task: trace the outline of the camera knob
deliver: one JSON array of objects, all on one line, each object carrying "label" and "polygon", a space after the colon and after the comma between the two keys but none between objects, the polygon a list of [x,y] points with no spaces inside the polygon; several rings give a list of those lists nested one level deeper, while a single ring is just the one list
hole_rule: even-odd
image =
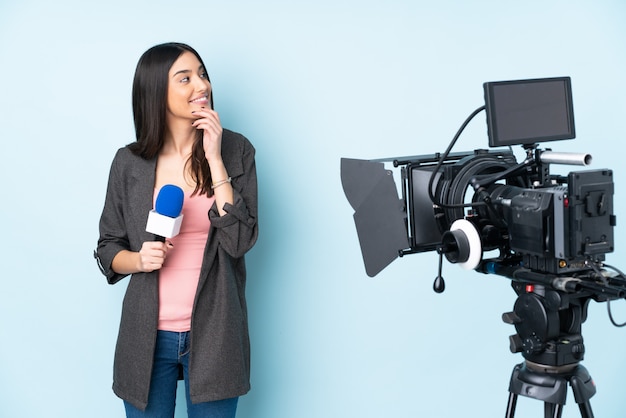
[{"label": "camera knob", "polygon": [[527,337],[522,341],[523,351],[527,354],[535,354],[541,352],[544,348],[543,344],[537,335],[533,334],[533,335]]},{"label": "camera knob", "polygon": [[523,343],[520,336],[517,334],[509,336],[510,347],[510,351],[513,353],[518,353],[523,351]]},{"label": "camera knob", "polygon": [[508,312],[502,314],[502,321],[508,324],[514,325],[522,322],[522,319],[514,312]]},{"label": "camera knob", "polygon": [[579,344],[575,344],[572,348],[572,354],[576,359],[581,360],[582,360],[585,352],[585,349],[584,344],[580,343]]}]

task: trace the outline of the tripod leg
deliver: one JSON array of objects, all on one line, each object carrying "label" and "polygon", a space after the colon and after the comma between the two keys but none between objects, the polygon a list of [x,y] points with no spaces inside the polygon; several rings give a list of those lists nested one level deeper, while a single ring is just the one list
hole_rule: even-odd
[{"label": "tripod leg", "polygon": [[593,412],[592,412],[589,400],[596,392],[596,387],[591,377],[585,368],[581,365],[579,365],[570,379],[570,385],[574,393],[575,399],[578,405],[583,418],[593,418]]},{"label": "tripod leg", "polygon": [[581,417],[584,418],[594,418],[594,416],[589,401],[582,403],[579,404],[579,408],[581,413]]},{"label": "tripod leg", "polygon": [[546,402],[544,404],[544,414],[545,418],[561,418],[563,410],[563,405]]},{"label": "tripod leg", "polygon": [[507,409],[505,418],[514,418],[516,406],[517,398],[517,394],[511,393],[510,393],[508,401]]}]

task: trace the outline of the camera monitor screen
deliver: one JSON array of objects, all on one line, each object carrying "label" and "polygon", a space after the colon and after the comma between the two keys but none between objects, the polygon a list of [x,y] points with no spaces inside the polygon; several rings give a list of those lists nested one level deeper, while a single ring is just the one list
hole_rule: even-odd
[{"label": "camera monitor screen", "polygon": [[570,77],[538,79],[510,81],[490,82],[484,83],[485,98],[489,143],[490,147],[531,144],[550,141],[575,138],[575,131]]}]

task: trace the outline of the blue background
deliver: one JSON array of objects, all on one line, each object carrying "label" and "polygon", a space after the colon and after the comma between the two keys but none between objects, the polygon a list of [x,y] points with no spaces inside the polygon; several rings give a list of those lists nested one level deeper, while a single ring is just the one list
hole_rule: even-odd
[{"label": "blue background", "polygon": [[[421,1],[220,1],[192,2],[110,0],[105,2],[0,0],[0,163],[2,235],[0,309],[0,417],[123,417],[122,402],[111,393],[112,359],[125,283],[107,286],[92,257],[110,162],[116,150],[134,139],[129,92],[138,56],[154,44],[169,41],[188,42],[202,54],[213,82],[216,106],[226,127],[245,134],[256,145],[260,198],[260,240],[249,256],[249,305],[253,348],[252,391],[240,401],[238,418],[413,417],[504,416],[511,370],[522,358],[508,351],[508,338],[514,328],[501,322],[501,314],[512,309],[515,296],[508,279],[463,271],[455,265],[443,266],[448,288],[442,295],[431,291],[438,260],[432,253],[409,256],[395,262],[373,279],[365,275],[350,206],[341,187],[339,165],[341,156],[368,159],[443,151],[464,119],[483,102],[482,82],[537,77],[572,76],[577,139],[550,144],[555,151],[591,152],[594,168],[611,167],[615,173],[616,250],[607,262],[620,266],[626,255],[623,228],[626,177],[624,157],[626,6],[622,0],[575,1]],[[584,363],[599,387],[591,402],[597,417],[623,417],[626,330],[611,326],[604,304],[592,303],[583,329],[587,351]],[[468,127],[454,150],[465,151],[488,146],[483,112]],[[543,416],[541,402],[520,397],[517,417]],[[564,417],[580,416],[570,390]],[[613,303],[617,321],[626,321],[624,303]],[[185,416],[182,392],[177,416]]]}]

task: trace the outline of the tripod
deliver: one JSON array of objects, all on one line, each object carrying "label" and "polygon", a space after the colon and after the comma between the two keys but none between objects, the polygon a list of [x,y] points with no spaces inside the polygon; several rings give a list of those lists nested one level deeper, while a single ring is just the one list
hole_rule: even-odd
[{"label": "tripod", "polygon": [[527,361],[515,366],[512,373],[509,388],[509,395],[506,418],[514,418],[518,395],[525,396],[544,401],[544,418],[560,418],[565,404],[567,392],[567,384],[571,385],[575,400],[579,407],[582,418],[593,418],[593,414],[589,400],[596,392],[594,383],[586,368],[578,363],[559,368],[550,368],[541,370],[541,366]]},{"label": "tripod", "polygon": [[510,336],[510,348],[513,353],[521,352],[526,361],[514,367],[509,386],[509,395],[506,418],[514,418],[517,401],[519,395],[544,401],[544,418],[560,418],[566,401],[568,383],[571,387],[583,418],[594,418],[589,401],[596,392],[595,384],[585,367],[580,364],[585,351],[581,331],[581,325],[586,318],[589,295],[581,293],[568,294],[545,286],[514,283],[512,284],[518,295],[513,311],[503,314],[503,321],[516,326],[517,334]]}]

